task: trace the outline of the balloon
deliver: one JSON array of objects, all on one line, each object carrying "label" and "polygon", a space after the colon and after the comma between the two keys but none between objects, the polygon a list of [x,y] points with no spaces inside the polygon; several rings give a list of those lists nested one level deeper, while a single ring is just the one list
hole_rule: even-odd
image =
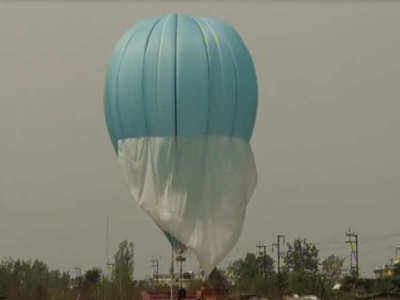
[{"label": "balloon", "polygon": [[220,20],[209,18],[196,18],[183,15],[172,14],[165,17],[142,21],[124,34],[114,51],[108,67],[105,89],[104,105],[106,122],[110,137],[126,179],[132,196],[161,229],[165,232],[174,248],[187,247],[196,255],[204,271],[208,274],[224,258],[237,242],[241,233],[247,205],[256,185],[257,175],[253,154],[249,143],[254,126],[257,108],[257,84],[255,68],[250,53],[234,28]]}]

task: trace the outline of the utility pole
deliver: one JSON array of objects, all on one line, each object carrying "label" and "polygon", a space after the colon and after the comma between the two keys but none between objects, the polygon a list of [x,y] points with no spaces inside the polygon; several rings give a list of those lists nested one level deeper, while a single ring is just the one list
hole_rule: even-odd
[{"label": "utility pole", "polygon": [[154,258],[150,260],[151,263],[151,267],[153,268],[153,278],[158,280],[159,276],[159,258]]},{"label": "utility pole", "polygon": [[281,239],[283,239],[283,245],[285,242],[285,236],[281,234],[278,234],[276,243],[273,243],[272,246],[272,250],[273,250],[275,246],[277,249],[277,277],[278,289],[280,297],[281,298],[283,297],[282,292],[283,292],[281,282],[282,284],[281,275],[280,265],[281,255],[281,246],[280,248],[281,243]]},{"label": "utility pole", "polygon": [[258,256],[263,255],[263,270],[264,277],[265,281],[267,278],[266,261],[266,245],[260,241],[259,240],[259,244],[255,247],[257,248]]},{"label": "utility pole", "polygon": [[[347,236],[347,241],[344,242],[350,245],[350,269],[351,273],[355,272],[354,273],[357,278],[359,277],[359,259],[358,242],[359,244],[358,238],[358,234],[354,232],[353,233],[349,227],[349,231],[345,233],[346,238]],[[355,266],[353,266],[353,258],[355,261]],[[355,244],[355,249],[354,247]]]},{"label": "utility pole", "polygon": [[277,237],[277,242],[273,244],[277,249],[277,270],[278,274],[280,274],[280,270],[281,252],[281,240],[283,240],[283,244],[284,244],[285,238],[285,236],[281,234],[278,234]]},{"label": "utility pole", "polygon": [[[112,276],[114,276],[114,263],[112,263],[108,261],[106,263],[106,269],[108,273],[108,279],[112,279]],[[103,291],[104,289],[104,279],[103,281]],[[121,283],[120,285],[120,294],[121,292]]]},{"label": "utility pole", "polygon": [[109,252],[110,242],[110,227],[109,216],[107,216],[106,221],[106,272],[107,277],[110,277],[112,273],[114,264],[110,262]]},{"label": "utility pole", "polygon": [[170,280],[171,284],[170,289],[170,300],[173,300],[174,298],[174,265],[174,249],[171,245],[171,259],[170,276]]},{"label": "utility pole", "polygon": [[111,270],[111,273],[110,271],[111,275],[114,270],[114,263],[108,262],[107,264],[107,268]]},{"label": "utility pole", "polygon": [[79,287],[81,287],[82,271],[83,270],[79,267],[75,267],[74,270],[75,268],[75,274]]},{"label": "utility pole", "polygon": [[185,292],[183,289],[183,271],[182,266],[183,262],[187,259],[183,256],[184,251],[182,250],[178,250],[178,255],[176,259],[180,264],[180,275],[179,286],[178,299],[183,299],[182,293],[183,295]]},{"label": "utility pole", "polygon": [[111,278],[114,265],[115,264],[110,262],[109,254],[110,236],[109,231],[110,224],[109,220],[109,216],[107,216],[106,219],[106,225],[105,244],[105,270],[103,273],[103,280],[102,284],[103,286],[103,300],[106,298],[105,295],[105,278],[109,279]]}]

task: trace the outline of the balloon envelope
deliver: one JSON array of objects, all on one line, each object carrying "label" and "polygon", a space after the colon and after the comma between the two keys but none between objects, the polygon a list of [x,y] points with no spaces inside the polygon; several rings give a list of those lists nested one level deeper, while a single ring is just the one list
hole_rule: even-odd
[{"label": "balloon envelope", "polygon": [[143,21],[127,32],[117,44],[108,67],[105,91],[105,115],[109,134],[132,195],[138,203],[167,235],[173,246],[184,245],[194,252],[204,270],[208,273],[221,261],[236,243],[242,230],[246,207],[256,185],[256,166],[249,142],[253,131],[257,107],[257,85],[255,68],[248,50],[235,29],[225,22],[209,18],[199,18],[173,14],[164,17]]}]

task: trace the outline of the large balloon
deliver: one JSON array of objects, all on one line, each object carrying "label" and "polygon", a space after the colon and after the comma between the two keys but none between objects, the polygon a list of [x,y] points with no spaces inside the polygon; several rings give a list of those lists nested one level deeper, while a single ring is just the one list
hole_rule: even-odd
[{"label": "large balloon", "polygon": [[210,18],[195,18],[182,15],[172,14],[164,17],[143,21],[124,34],[115,49],[108,67],[105,94],[105,116],[109,133],[132,195],[137,202],[166,234],[174,247],[188,247],[196,256],[207,274],[223,259],[236,243],[241,233],[247,204],[255,188],[257,175],[254,159],[249,142],[253,131],[257,107],[257,83],[254,65],[248,50],[235,29],[225,22]]}]

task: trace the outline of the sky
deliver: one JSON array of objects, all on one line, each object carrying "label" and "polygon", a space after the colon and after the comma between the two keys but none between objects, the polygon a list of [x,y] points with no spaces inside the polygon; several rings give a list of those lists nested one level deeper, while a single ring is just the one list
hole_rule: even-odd
[{"label": "sky", "polygon": [[[258,75],[259,104],[255,131],[251,142],[258,170],[258,187],[248,206],[243,231],[238,243],[221,265],[225,265],[249,251],[254,252],[260,239],[269,245],[275,241],[277,234],[284,234],[289,242],[297,237],[307,238],[319,247],[322,259],[332,253],[345,257],[348,267],[350,252],[345,242],[345,233],[349,227],[359,234],[361,274],[371,276],[374,268],[388,262],[400,241],[400,146],[399,131],[400,35],[400,3],[389,1],[248,1],[186,2],[152,1],[144,2],[115,1],[56,1],[1,1],[0,10],[0,257],[38,258],[48,263],[50,267],[72,272],[76,266],[85,270],[94,266],[104,267],[106,256],[106,217],[110,218],[110,257],[122,239],[134,241],[136,251],[135,277],[142,278],[151,273],[149,260],[161,256],[160,272],[168,272],[170,249],[164,236],[130,196],[106,130],[103,111],[103,90],[107,64],[116,43],[125,31],[141,20],[174,12],[196,16],[208,16],[223,19],[234,26],[243,38],[253,57]],[[197,265],[194,259],[190,259],[185,269],[195,269]]]}]

